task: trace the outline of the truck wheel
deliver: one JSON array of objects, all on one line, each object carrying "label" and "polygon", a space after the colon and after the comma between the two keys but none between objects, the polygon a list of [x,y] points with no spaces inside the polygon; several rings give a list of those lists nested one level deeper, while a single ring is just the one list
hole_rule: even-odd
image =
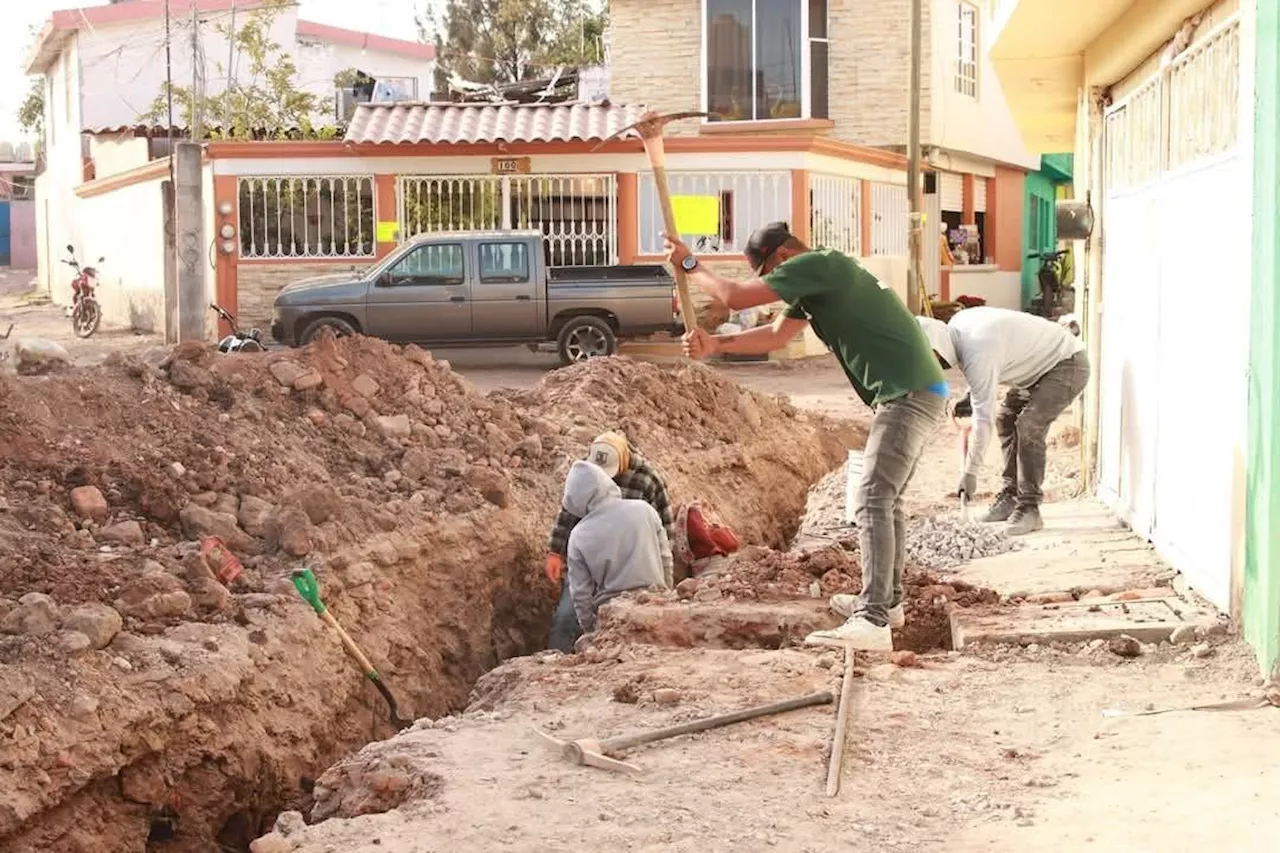
[{"label": "truck wheel", "polygon": [[326,333],[331,333],[336,337],[344,337],[358,334],[358,330],[349,322],[337,317],[323,317],[313,322],[306,327],[299,339],[299,345],[304,346],[313,342]]},{"label": "truck wheel", "polygon": [[617,348],[617,340],[610,326],[602,319],[592,316],[579,316],[568,320],[562,328],[557,339],[558,350],[562,363],[566,365],[582,361],[594,357],[614,355]]}]

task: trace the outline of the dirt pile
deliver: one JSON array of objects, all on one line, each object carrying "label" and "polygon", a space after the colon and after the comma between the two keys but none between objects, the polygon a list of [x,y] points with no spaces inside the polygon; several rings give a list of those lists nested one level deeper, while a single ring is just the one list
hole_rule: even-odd
[{"label": "dirt pile", "polygon": [[[113,361],[101,368],[6,380],[0,404],[0,548],[10,557],[0,569],[0,846],[5,850],[136,851],[153,841],[167,850],[245,849],[281,808],[310,806],[315,775],[355,746],[390,733],[381,700],[344,657],[336,641],[292,591],[288,573],[302,562],[316,570],[327,605],[378,665],[406,715],[436,716],[462,706],[475,679],[504,658],[541,648],[556,593],[538,569],[566,467],[600,429],[622,426],[671,477],[674,495],[709,497],[749,540],[777,542],[803,504],[806,487],[859,437],[750,393],[703,367],[669,371],[620,359],[589,363],[558,373],[535,393],[485,397],[424,351],[356,338],[261,356],[216,356],[201,346]],[[239,577],[221,582],[199,546],[210,534],[219,537],[244,565]]]}]

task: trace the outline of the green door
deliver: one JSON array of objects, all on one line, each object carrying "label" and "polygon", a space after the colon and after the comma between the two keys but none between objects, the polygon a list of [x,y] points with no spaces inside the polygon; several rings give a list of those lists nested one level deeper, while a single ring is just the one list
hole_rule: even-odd
[{"label": "green door", "polygon": [[1032,253],[1052,251],[1056,246],[1057,239],[1056,230],[1055,183],[1042,173],[1029,173],[1026,178],[1026,196],[1024,208],[1022,285],[1022,306],[1025,310],[1030,306],[1032,298],[1040,292],[1037,279],[1038,261],[1026,257]]}]

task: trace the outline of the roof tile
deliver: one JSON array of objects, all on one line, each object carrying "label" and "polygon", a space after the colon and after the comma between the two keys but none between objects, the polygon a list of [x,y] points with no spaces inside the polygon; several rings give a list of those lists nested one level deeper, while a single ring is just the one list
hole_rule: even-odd
[{"label": "roof tile", "polygon": [[[417,102],[400,102],[392,104],[359,104],[351,121],[344,141],[351,143],[401,144],[424,143],[457,144],[461,143],[601,141],[641,119],[647,110],[644,106],[576,104],[532,105],[439,104]],[[627,136],[639,136],[632,130]]]}]

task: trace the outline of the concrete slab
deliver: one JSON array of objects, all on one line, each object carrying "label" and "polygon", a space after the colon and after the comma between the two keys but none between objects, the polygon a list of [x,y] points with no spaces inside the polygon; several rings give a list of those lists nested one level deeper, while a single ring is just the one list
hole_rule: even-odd
[{"label": "concrete slab", "polygon": [[1010,597],[1071,590],[1113,592],[1156,586],[1173,575],[1173,571],[1145,541],[1125,529],[1105,507],[1091,500],[1078,500],[1043,506],[1046,529],[1020,539],[1021,547],[1015,551],[974,561],[952,574],[970,583],[990,588]]},{"label": "concrete slab", "polygon": [[1029,639],[1037,643],[1074,642],[1125,635],[1150,643],[1166,641],[1175,629],[1187,624],[1211,626],[1217,619],[1212,612],[1203,611],[1180,599],[1168,598],[1121,602],[1077,602],[1060,605],[1025,605],[1016,608],[955,610],[951,615],[952,645],[958,650],[976,642],[1019,644]]}]

